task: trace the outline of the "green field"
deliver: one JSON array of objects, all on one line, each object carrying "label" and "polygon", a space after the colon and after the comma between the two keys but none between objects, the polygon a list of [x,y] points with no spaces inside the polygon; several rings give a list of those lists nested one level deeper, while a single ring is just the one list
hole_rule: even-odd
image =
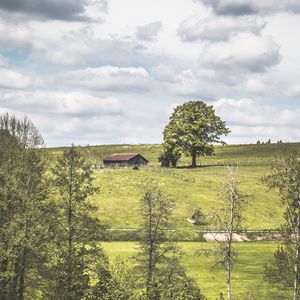
[{"label": "green field", "polygon": [[[236,245],[239,252],[239,259],[233,269],[232,278],[233,299],[242,300],[244,299],[269,300],[273,299],[268,294],[270,288],[263,279],[263,273],[265,262],[272,258],[273,253],[277,246],[275,242],[252,242],[250,243],[240,243]],[[203,293],[211,300],[215,300],[221,291],[226,296],[226,280],[225,273],[220,270],[211,271],[211,267],[215,264],[213,257],[199,256],[195,256],[195,250],[201,248],[210,248],[216,246],[212,243],[183,242],[179,244],[186,254],[182,261],[187,270],[189,275],[196,279]],[[138,248],[137,242],[110,242],[108,243],[102,243],[103,247],[111,259],[118,257],[125,259],[132,263],[132,259]],[[251,295],[256,298],[250,298]]]},{"label": "green field", "polygon": [[176,205],[174,216],[174,227],[185,236],[187,230],[190,237],[195,236],[192,232],[196,230],[206,228],[198,228],[187,222],[187,218],[191,216],[193,209],[200,207],[205,213],[219,206],[218,195],[223,179],[226,164],[239,164],[240,189],[245,193],[253,196],[247,209],[245,227],[250,230],[261,230],[278,229],[282,220],[282,209],[280,205],[278,196],[275,191],[268,191],[267,187],[262,183],[262,177],[268,174],[270,170],[269,164],[278,156],[288,152],[300,150],[300,143],[285,144],[245,145],[237,145],[217,146],[213,157],[199,158],[200,168],[192,169],[184,167],[189,164],[189,158],[185,157],[179,162],[180,168],[172,169],[160,168],[157,161],[160,149],[160,145],[124,145],[96,146],[85,148],[90,160],[100,163],[100,157],[119,152],[137,152],[145,156],[150,162],[149,167],[134,171],[130,168],[118,169],[104,169],[96,170],[95,174],[97,185],[101,186],[101,192],[93,197],[93,201],[99,208],[98,213],[101,220],[112,228],[138,228],[140,220],[139,213],[139,200],[142,194],[141,184],[148,178],[157,180],[165,192],[174,197]]},{"label": "green field", "polygon": [[[279,143],[277,144],[247,145],[228,145],[215,147],[215,155],[211,157],[199,158],[197,163],[201,166],[196,169],[186,168],[190,163],[190,158],[184,156],[179,163],[180,168],[172,169],[160,168],[157,158],[161,149],[161,145],[107,145],[82,147],[90,163],[102,164],[102,158],[113,153],[127,152],[142,153],[149,161],[149,166],[139,170],[134,170],[130,168],[118,169],[97,169],[95,173],[96,183],[101,189],[100,193],[92,197],[92,201],[99,208],[97,214],[102,221],[113,229],[133,229],[138,228],[140,222],[139,211],[139,200],[143,193],[141,185],[146,179],[150,178],[158,181],[163,191],[174,197],[176,205],[174,216],[174,227],[178,232],[178,236],[183,236],[190,240],[197,237],[196,230],[203,230],[207,228],[199,228],[187,222],[194,209],[199,207],[206,213],[219,206],[218,195],[223,179],[226,164],[236,164],[240,165],[239,169],[240,189],[245,193],[253,196],[247,209],[245,226],[249,230],[263,230],[278,229],[282,221],[282,210],[276,191],[269,191],[262,181],[262,177],[268,174],[270,170],[270,163],[277,157],[291,151],[300,151],[300,143]],[[62,152],[64,148],[49,148],[51,154],[55,156]]]}]

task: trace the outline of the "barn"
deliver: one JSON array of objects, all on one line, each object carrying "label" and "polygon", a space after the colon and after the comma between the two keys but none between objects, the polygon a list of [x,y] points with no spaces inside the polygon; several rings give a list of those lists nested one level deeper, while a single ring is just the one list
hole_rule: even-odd
[{"label": "barn", "polygon": [[103,164],[105,168],[109,168],[130,167],[142,167],[147,165],[149,161],[140,154],[136,153],[116,153],[104,158],[103,159]]}]

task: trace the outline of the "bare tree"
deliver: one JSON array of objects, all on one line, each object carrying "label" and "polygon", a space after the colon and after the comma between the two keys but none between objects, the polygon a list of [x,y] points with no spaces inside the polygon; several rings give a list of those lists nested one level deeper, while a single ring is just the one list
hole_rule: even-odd
[{"label": "bare tree", "polygon": [[214,238],[218,242],[218,246],[212,250],[205,249],[204,251],[209,254],[214,254],[216,258],[216,263],[214,267],[222,266],[225,270],[227,275],[226,281],[227,285],[227,298],[230,300],[232,293],[231,282],[232,266],[237,257],[237,252],[234,247],[235,235],[241,232],[242,228],[244,210],[249,198],[249,196],[240,192],[238,188],[238,181],[237,179],[238,167],[227,167],[225,175],[226,179],[225,182],[221,187],[219,196],[220,208],[208,214],[208,218],[210,215],[210,223],[213,223],[217,231]]}]

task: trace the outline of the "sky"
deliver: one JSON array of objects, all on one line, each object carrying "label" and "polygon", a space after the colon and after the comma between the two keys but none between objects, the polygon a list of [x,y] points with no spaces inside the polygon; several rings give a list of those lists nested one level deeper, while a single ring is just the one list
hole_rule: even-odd
[{"label": "sky", "polygon": [[162,132],[175,106],[191,100],[201,100],[214,107],[216,114],[226,122],[232,132],[224,139],[229,144],[253,143],[266,140],[291,142],[300,140],[300,40],[298,36],[300,25],[300,0],[276,1],[272,0],[161,0],[0,0],[0,113],[14,114],[19,117],[28,116],[43,135],[47,146],[69,145],[73,143],[83,145],[138,143],[162,143]]}]

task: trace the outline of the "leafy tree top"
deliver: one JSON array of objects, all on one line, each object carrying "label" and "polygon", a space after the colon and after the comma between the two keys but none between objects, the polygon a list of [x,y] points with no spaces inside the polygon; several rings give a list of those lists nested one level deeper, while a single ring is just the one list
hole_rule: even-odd
[{"label": "leafy tree top", "polygon": [[193,165],[195,162],[196,156],[213,155],[213,143],[225,143],[221,139],[222,135],[227,135],[230,131],[226,126],[225,122],[220,119],[215,113],[213,106],[208,105],[204,102],[199,100],[190,101],[176,107],[170,118],[168,125],[164,128],[164,143],[172,146],[187,155],[193,157]]}]

